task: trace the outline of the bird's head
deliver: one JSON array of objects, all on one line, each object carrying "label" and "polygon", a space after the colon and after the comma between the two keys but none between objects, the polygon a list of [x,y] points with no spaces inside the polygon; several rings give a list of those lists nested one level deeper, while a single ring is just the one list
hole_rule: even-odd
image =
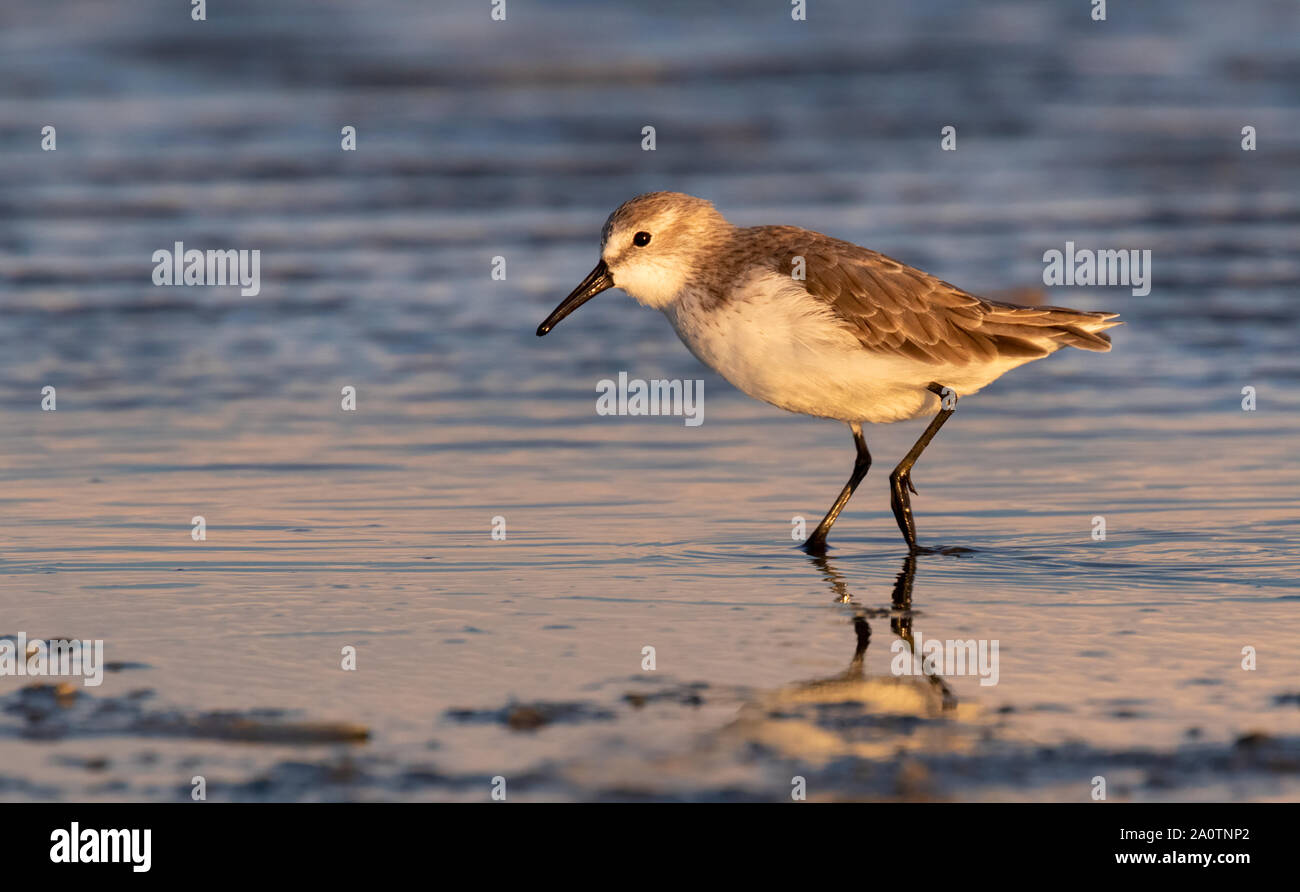
[{"label": "bird's head", "polygon": [[728,237],[733,228],[709,201],[681,193],[653,192],[638,196],[624,203],[609,216],[602,231],[601,259],[595,268],[571,294],[563,300],[537,330],[539,336],[545,335],[561,320],[597,294],[612,287],[618,287],[645,306],[663,310],[675,301],[693,276],[707,268],[706,255]]}]

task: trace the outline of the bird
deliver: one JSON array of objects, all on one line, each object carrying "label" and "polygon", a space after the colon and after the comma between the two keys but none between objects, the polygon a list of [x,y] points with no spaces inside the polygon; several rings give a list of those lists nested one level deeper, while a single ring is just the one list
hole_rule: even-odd
[{"label": "bird", "polygon": [[599,293],[617,287],[644,306],[661,310],[692,355],[746,395],[788,411],[847,423],[857,449],[852,474],[802,548],[810,555],[826,554],[828,532],[871,467],[872,460],[862,425],[889,423],[935,414],[927,427],[890,475],[890,507],[910,553],[921,553],[909,496],[918,492],[910,479],[913,465],[964,397],[975,393],[1010,370],[1068,346],[1105,353],[1112,345],[1104,330],[1119,324],[1116,313],[1006,303],[979,297],[881,253],[813,231],[786,225],[739,227],[729,222],[708,200],[679,192],[659,191],[634,196],[614,210],[603,224],[599,263],[536,329],[539,338]]}]

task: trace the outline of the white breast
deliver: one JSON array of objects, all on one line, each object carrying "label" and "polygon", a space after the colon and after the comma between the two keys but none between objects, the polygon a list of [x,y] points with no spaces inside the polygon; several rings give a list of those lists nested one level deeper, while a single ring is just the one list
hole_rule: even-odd
[{"label": "white breast", "polygon": [[963,367],[948,369],[898,356],[867,351],[827,306],[807,293],[800,282],[771,271],[759,271],[736,285],[732,298],[714,307],[700,293],[686,289],[678,300],[664,310],[682,341],[701,362],[705,363],[746,394],[789,411],[846,421],[885,422],[902,420],[939,409],[939,399],[925,388],[932,380],[953,388],[959,396],[974,392],[998,375]]}]

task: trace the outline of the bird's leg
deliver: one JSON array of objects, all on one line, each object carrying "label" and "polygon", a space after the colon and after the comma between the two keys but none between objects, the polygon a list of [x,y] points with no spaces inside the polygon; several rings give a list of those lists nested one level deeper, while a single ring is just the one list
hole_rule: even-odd
[{"label": "bird's leg", "polygon": [[843,677],[849,679],[863,677],[863,665],[865,652],[870,643],[871,629],[867,619],[862,614],[854,617],[854,626],[856,638],[855,652],[850,664]]},{"label": "bird's leg", "polygon": [[852,421],[849,425],[852,431],[857,452],[852,475],[825,516],[803,545],[805,552],[814,555],[826,554],[826,537],[831,527],[859,484],[866,476],[871,465],[871,457],[859,423]]},{"label": "bird's leg", "polygon": [[891,506],[899,527],[911,551],[917,551],[915,528],[908,495],[909,489],[913,494],[917,492],[910,479],[910,471],[920,455],[946,421],[955,412],[956,396],[952,390],[932,382],[927,388],[941,397],[941,409],[910,450],[890,475],[891,495]]}]

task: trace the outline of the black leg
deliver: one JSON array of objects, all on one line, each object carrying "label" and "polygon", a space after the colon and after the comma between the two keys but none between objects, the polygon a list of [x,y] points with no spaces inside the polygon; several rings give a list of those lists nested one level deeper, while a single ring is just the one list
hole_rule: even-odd
[{"label": "black leg", "polygon": [[[835,603],[854,606],[853,624],[856,638],[855,652],[847,670],[840,675],[828,680],[850,680],[863,678],[863,658],[870,642],[871,630],[867,617],[868,610],[863,608],[854,601],[843,576],[832,566],[829,557],[825,555],[810,555],[811,562],[816,566],[830,586],[835,595]],[[915,564],[915,559],[909,556],[908,560]],[[882,609],[879,613],[888,613]]]},{"label": "black leg", "polygon": [[871,457],[861,430],[861,425],[857,423],[850,423],[857,452],[852,475],[827,513],[812,534],[805,542],[803,547],[806,552],[813,555],[826,554],[826,537],[831,527],[859,484],[866,476],[871,465]]},{"label": "black leg", "polygon": [[891,598],[892,609],[900,614],[891,621],[891,627],[896,634],[901,634],[899,623],[905,619],[910,631],[912,597],[916,568],[916,561],[915,556],[909,553],[904,559],[903,567],[896,579]]},{"label": "black leg", "polygon": [[[906,643],[908,651],[915,658],[922,658],[917,654],[913,626],[913,618],[911,610],[913,585],[916,568],[915,552],[910,552],[904,560],[903,568],[897,578],[892,597],[892,606],[896,615],[891,618],[891,630]],[[937,674],[927,675],[927,681],[939,692],[943,711],[953,709],[957,704],[957,699],[943,678]]]},{"label": "black leg", "polygon": [[943,399],[946,392],[951,395],[953,408],[946,408],[941,401],[941,409],[907,454],[890,475],[891,493],[891,506],[899,527],[911,551],[916,552],[918,548],[908,492],[917,493],[910,479],[910,471],[920,455],[949,417],[954,414],[956,394],[936,383],[932,383],[927,387]]},{"label": "black leg", "polygon": [[865,616],[859,615],[854,617],[854,626],[856,638],[855,652],[848,669],[845,673],[845,677],[861,676],[865,652],[870,644],[871,629]]},{"label": "black leg", "polygon": [[852,604],[852,596],[842,575],[831,566],[829,558],[824,554],[814,554],[810,556],[810,561],[816,566],[830,586],[835,596],[835,602],[841,604]]}]

